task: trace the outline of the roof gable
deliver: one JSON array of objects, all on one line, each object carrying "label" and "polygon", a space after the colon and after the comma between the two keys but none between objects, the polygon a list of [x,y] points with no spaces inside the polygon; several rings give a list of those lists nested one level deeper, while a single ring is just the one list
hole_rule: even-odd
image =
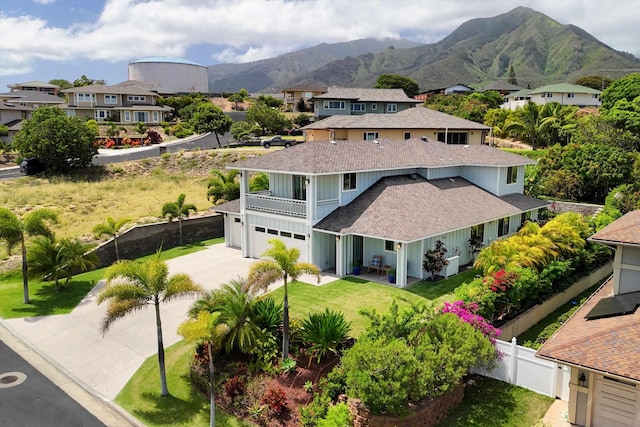
[{"label": "roof gable", "polygon": [[401,89],[384,89],[362,88],[352,88],[328,87],[326,92],[324,94],[316,95],[313,99],[340,99],[364,102],[394,102],[398,103],[402,102],[407,103],[422,103],[422,101],[407,97],[406,93]]}]

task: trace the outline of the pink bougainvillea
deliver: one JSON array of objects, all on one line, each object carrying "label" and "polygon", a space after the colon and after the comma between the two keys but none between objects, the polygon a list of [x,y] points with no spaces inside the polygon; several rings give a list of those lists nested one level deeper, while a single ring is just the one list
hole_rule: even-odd
[{"label": "pink bougainvillea", "polygon": [[500,329],[493,326],[484,318],[476,313],[478,305],[474,303],[470,303],[466,304],[463,300],[459,300],[452,303],[445,302],[441,313],[453,313],[464,322],[468,323],[488,337],[492,344],[496,345],[496,339],[501,333]]}]

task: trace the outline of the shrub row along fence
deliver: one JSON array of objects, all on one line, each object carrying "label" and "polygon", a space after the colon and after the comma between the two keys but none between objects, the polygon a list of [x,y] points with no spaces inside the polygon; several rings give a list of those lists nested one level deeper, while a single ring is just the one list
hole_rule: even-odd
[{"label": "shrub row along fence", "polygon": [[[168,222],[164,221],[156,223],[135,226],[127,230],[118,236],[118,249],[121,259],[133,259],[155,253],[160,247],[164,250],[179,246],[180,239],[179,226],[177,221]],[[224,236],[224,227],[223,216],[219,214],[207,216],[182,219],[182,239],[184,245]],[[96,268],[101,268],[111,265],[116,259],[114,240],[110,239],[94,250],[100,261]]]}]

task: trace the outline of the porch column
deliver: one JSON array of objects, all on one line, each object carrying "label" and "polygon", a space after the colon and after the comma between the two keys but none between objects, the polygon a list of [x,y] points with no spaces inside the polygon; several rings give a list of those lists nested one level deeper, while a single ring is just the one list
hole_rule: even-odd
[{"label": "porch column", "polygon": [[335,235],[336,255],[336,276],[346,276],[345,270],[344,253],[344,247],[346,243],[347,238],[346,240],[345,236],[341,236]]},{"label": "porch column", "polygon": [[241,244],[242,256],[246,258],[250,257],[250,248],[249,225],[246,216],[246,195],[249,190],[248,180],[249,182],[249,174],[247,170],[241,171],[240,180],[240,208],[241,230]]},{"label": "porch column", "polygon": [[315,248],[317,244],[313,239],[314,235],[313,229],[315,214],[315,189],[316,181],[314,176],[306,176],[306,212],[307,232],[308,240],[307,238],[308,257],[306,261],[318,264],[318,260],[315,259]]},{"label": "porch column", "polygon": [[402,288],[407,286],[407,248],[408,243],[398,242],[397,245],[397,254],[396,277],[396,282],[397,286]]}]

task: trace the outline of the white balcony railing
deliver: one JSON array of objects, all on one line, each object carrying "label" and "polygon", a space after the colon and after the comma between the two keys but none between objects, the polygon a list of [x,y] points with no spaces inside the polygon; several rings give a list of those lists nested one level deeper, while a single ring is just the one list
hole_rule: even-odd
[{"label": "white balcony railing", "polygon": [[307,208],[307,204],[305,200],[299,200],[276,197],[265,194],[250,193],[246,195],[246,209],[277,214],[304,218],[306,216]]}]

